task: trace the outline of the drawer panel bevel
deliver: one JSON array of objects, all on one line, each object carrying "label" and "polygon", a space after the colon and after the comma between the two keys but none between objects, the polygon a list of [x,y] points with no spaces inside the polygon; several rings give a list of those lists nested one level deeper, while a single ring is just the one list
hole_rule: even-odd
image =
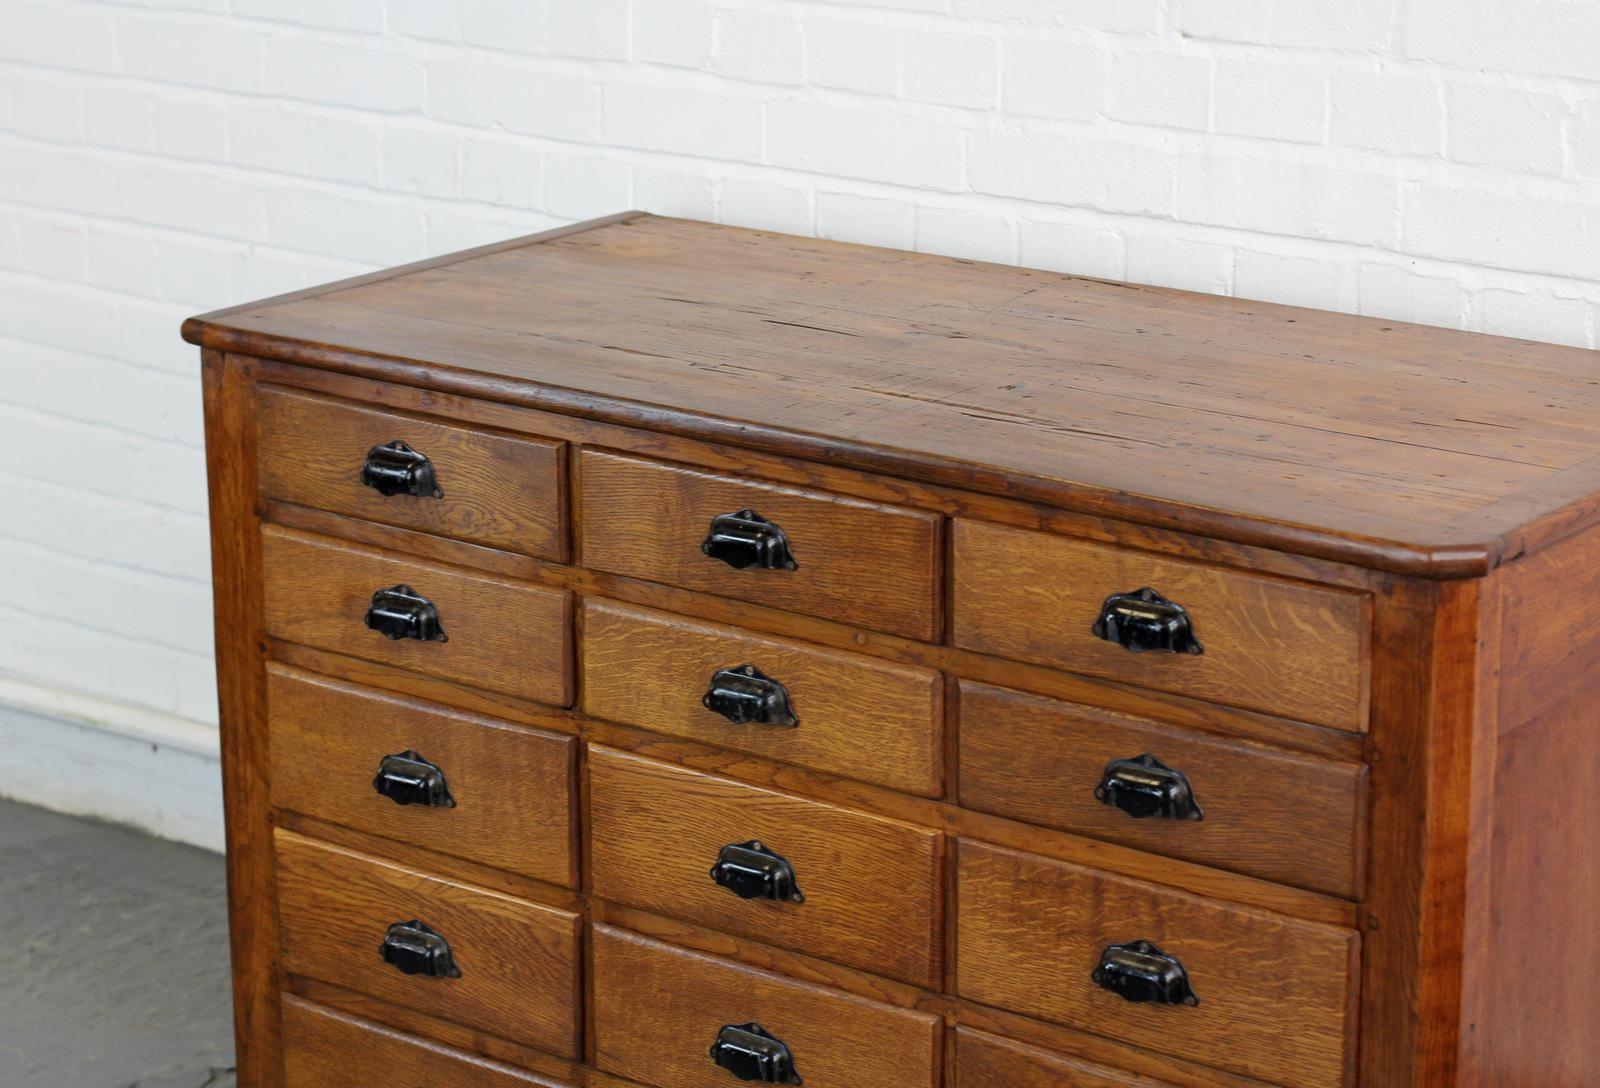
[{"label": "drawer panel bevel", "polygon": [[[1290,1088],[1335,1088],[1349,1084],[1353,1069],[1355,1006],[1360,939],[1357,932],[1238,906],[1085,867],[963,839],[957,843],[957,990],[962,997]],[[1093,977],[1109,947],[1147,941],[1183,965],[1198,1005],[1134,1003],[1100,986]]]},{"label": "drawer panel bevel", "polygon": [[[964,680],[960,684],[959,774],[961,802],[966,807],[1353,900],[1359,894],[1364,861],[1367,768],[1168,725],[1161,722]],[[1095,796],[1111,761],[1136,759],[1146,754],[1185,776],[1202,819],[1134,818]]]},{"label": "drawer panel bevel", "polygon": [[[943,836],[937,831],[593,745],[588,758],[592,885],[597,896],[935,989],[939,976],[942,905]],[[714,881],[710,873],[724,847],[754,841],[789,862],[805,902],[742,898]]]},{"label": "drawer panel bevel", "polygon": [[942,1035],[940,1017],[924,1012],[898,1008],[656,941],[605,925],[593,927],[595,1063],[602,1069],[657,1088],[724,1088],[738,1082],[708,1055],[723,1026],[757,1023],[791,1049],[795,1070],[809,1088],[936,1088]]},{"label": "drawer panel bevel", "polygon": [[[264,596],[267,633],[278,638],[554,706],[571,703],[571,596],[569,592],[469,571],[270,525],[262,530]],[[364,619],[376,591],[404,584],[436,606],[447,641],[393,640],[368,627]]]},{"label": "drawer panel bevel", "polygon": [[[427,418],[280,387],[263,387],[259,392],[259,480],[264,497],[560,562],[568,556],[566,445],[562,442],[500,432],[436,418]],[[426,457],[441,496],[385,495],[362,483],[362,467],[370,449],[399,441]]]},{"label": "drawer panel bevel", "polygon": [[[1351,732],[1366,732],[1372,604],[1364,592],[1300,582],[1063,536],[958,518],[953,523],[953,642],[964,649],[1281,716]],[[1199,652],[1131,651],[1095,633],[1109,598],[1148,588],[1185,611]]]},{"label": "drawer panel bevel", "polygon": [[[269,770],[273,803],[307,816],[567,887],[576,886],[574,795],[577,739],[391,694],[271,663],[267,683]],[[419,803],[399,805],[373,787],[383,757],[412,750],[441,770],[452,804],[435,806]]]},{"label": "drawer panel bevel", "polygon": [[[580,915],[380,860],[284,830],[275,832],[282,964],[284,971],[330,983],[564,1057],[578,1056]],[[446,940],[460,977],[434,977],[403,973],[380,954],[391,924],[421,921]]]},{"label": "drawer panel bevel", "polygon": [[[925,640],[941,636],[941,516],[932,513],[587,449],[579,456],[581,557],[584,565],[594,569]],[[713,519],[749,509],[782,529],[796,564],[795,569],[736,568],[703,552]]]},{"label": "drawer panel bevel", "polygon": [[[943,683],[937,671],[594,598],[584,601],[582,654],[584,711],[588,714],[658,732],[868,782],[922,796],[937,796],[941,785],[939,745],[942,733]],[[701,702],[716,670],[751,664],[784,687],[798,723],[792,726],[729,722]]]},{"label": "drawer panel bevel", "polygon": [[352,1084],[393,1088],[563,1088],[557,1082],[447,1046],[327,1009],[292,996],[285,996],[282,1011],[285,1080],[293,1088],[349,1088]]}]

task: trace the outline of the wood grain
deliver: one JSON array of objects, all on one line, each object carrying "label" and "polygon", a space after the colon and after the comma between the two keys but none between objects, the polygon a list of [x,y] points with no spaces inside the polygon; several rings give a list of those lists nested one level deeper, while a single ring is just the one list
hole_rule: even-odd
[{"label": "wood grain", "polygon": [[345,1088],[350,1085],[382,1085],[386,1088],[561,1088],[558,1083],[515,1068],[311,1004],[293,996],[283,998],[285,1080],[295,1088]]},{"label": "wood grain", "polygon": [[1010,1040],[966,1028],[955,1030],[956,1057],[953,1088],[1163,1088],[1160,1084],[1147,1078],[1117,1071],[1083,1062]]},{"label": "wood grain", "polygon": [[[575,739],[374,691],[278,665],[270,666],[267,693],[273,802],[279,806],[390,839],[408,842],[559,885],[577,886]],[[383,756],[415,750],[442,769],[455,807],[401,806],[375,791],[372,782]]]},{"label": "wood grain", "polygon": [[[594,745],[588,755],[593,894],[820,956],[921,985],[937,987],[942,838],[937,832],[807,799],[659,763]],[[805,903],[743,900],[711,881],[709,874],[721,847],[757,839],[792,863]]]},{"label": "wood grain", "polygon": [[1537,546],[1600,515],[1588,498],[1600,489],[1600,393],[1587,383],[1592,363],[1582,350],[700,224],[646,217],[347,289],[191,322],[187,334],[211,347],[265,348],[302,362],[393,380],[427,361],[431,387],[876,470],[1420,574],[1483,573],[1517,547]]},{"label": "wood grain", "polygon": [[[966,806],[1349,898],[1356,897],[1364,869],[1365,767],[1302,756],[1262,745],[1192,733],[1162,723],[962,680],[960,687],[960,802]],[[1094,796],[1107,764],[1149,754],[1187,777],[1205,817],[1201,821],[1132,818]]]},{"label": "wood grain", "polygon": [[[584,564],[592,568],[929,640],[942,631],[938,592],[941,559],[940,518],[935,514],[699,471],[686,467],[587,450],[580,454],[581,547]],[[700,551],[713,517],[750,507],[782,528],[799,567],[795,570],[734,569]]]},{"label": "wood grain", "polygon": [[[1081,1028],[1291,1088],[1329,1088],[1353,1083],[1354,1009],[1359,940],[1353,932],[1291,920],[964,839],[957,845],[958,991],[966,998]],[[1136,1005],[1099,988],[1089,978],[1106,946],[1146,939],[1183,963],[1200,1003],[1197,1007]]]},{"label": "wood grain", "polygon": [[[565,444],[506,434],[279,388],[266,388],[259,393],[260,479],[262,493],[268,497],[559,561],[567,558]],[[399,495],[386,496],[360,483],[360,471],[369,448],[398,440],[426,455],[432,464],[443,497]]]},{"label": "wood grain", "polygon": [[[264,595],[268,630],[276,637],[344,653],[557,706],[572,702],[570,595],[563,591],[486,576],[268,525],[262,532]],[[365,626],[364,617],[375,591],[406,583],[436,605],[448,642],[391,640]]]},{"label": "wood grain", "polygon": [[[1335,1088],[1589,1088],[1599,1044],[1584,989],[1600,958],[1586,906],[1600,895],[1587,784],[1600,774],[1594,731],[1600,397],[1586,352],[638,216],[481,250],[221,312],[185,325],[204,353],[240,1083],[283,1088],[280,987],[342,1010],[287,1006],[322,1032],[314,1046],[459,1080],[458,1049],[588,1088],[725,1083],[706,1057],[706,995],[775,996],[767,1014],[837,1029],[808,1043],[836,1085],[864,1083]],[[459,1002],[377,969],[373,934],[337,936],[409,900],[416,915],[444,909],[513,970],[544,975]],[[400,729],[449,754],[452,781],[496,783],[497,812],[464,805],[450,831],[421,812],[371,807],[367,744],[401,746]],[[781,664],[804,723],[788,743],[688,716],[722,650]],[[1176,827],[1132,822],[1088,798],[1104,761],[1148,750],[1192,776],[1208,820]],[[714,888],[706,874],[717,845],[795,834],[808,930]],[[1207,653],[1183,660],[1124,653],[1087,635],[1104,596],[1150,585],[1189,608]],[[1142,936],[1169,947],[1195,975],[1199,1009],[1129,1007],[1087,982],[1102,943]],[[800,579],[724,569],[698,552],[710,515],[750,505],[781,522],[797,548]],[[452,505],[383,501],[353,482],[352,456],[398,436],[435,451]],[[440,598],[449,644],[387,644],[360,623],[372,590],[406,581]],[[581,971],[584,918],[611,959],[621,972]],[[584,975],[608,1028],[580,1045]],[[579,813],[592,814],[589,887],[571,837]],[[571,755],[595,746],[596,758],[569,791]],[[943,865],[945,837],[962,841],[959,881]],[[574,637],[592,638],[578,676]]]},{"label": "wood grain", "polygon": [[575,567],[563,567],[479,546],[271,501],[267,505],[268,521],[321,536],[331,536],[389,551],[402,551],[420,558],[569,590],[581,597],[601,597],[752,632],[792,638],[914,666],[940,670],[1019,689],[1117,709],[1195,729],[1250,737],[1346,761],[1361,760],[1366,747],[1363,735],[1207,702],[1149,688],[1141,688],[840,624],[834,622]]},{"label": "wood grain", "polygon": [[201,369],[206,435],[223,798],[225,817],[230,942],[236,1060],[240,1082],[252,1088],[280,1088],[283,1082],[280,1055],[278,932],[264,698],[265,681],[263,645],[265,634],[261,558],[261,528],[256,509],[253,361],[205,351]]},{"label": "wood grain", "polygon": [[[1356,732],[1366,729],[1366,658],[1370,635],[1369,608],[1365,594],[1271,578],[1094,543],[957,519],[953,526],[954,643],[965,648],[1273,713]],[[1150,587],[1188,611],[1203,654],[1131,653],[1090,633],[1107,597]]]},{"label": "wood grain", "polygon": [[1600,677],[1593,664],[1600,656],[1600,633],[1592,619],[1600,589],[1600,537],[1591,530],[1506,569],[1502,586],[1499,679],[1494,708],[1495,735],[1476,755],[1487,773],[1492,799],[1478,833],[1483,898],[1467,932],[1465,954],[1472,970],[1463,995],[1469,999],[1463,1083],[1471,1088],[1578,1088],[1593,1083],[1600,1068],[1600,1025],[1591,1008],[1594,971],[1600,963],[1600,930],[1593,905],[1600,900],[1600,850],[1596,849],[1600,812],[1600,717]]},{"label": "wood grain", "polygon": [[948,835],[962,835],[1124,875],[1176,885],[1202,894],[1330,925],[1354,925],[1361,908],[1348,901],[1099,840],[962,808],[954,804],[919,798],[843,778],[607,722],[595,720],[435,680],[401,670],[274,640],[270,645],[274,658],[299,667],[426,700],[451,703],[534,727],[579,735],[590,743],[625,750],[646,758],[805,796],[923,826],[942,828]]},{"label": "wood grain", "polygon": [[[940,747],[943,683],[935,670],[889,663],[788,639],[780,639],[656,611],[591,598],[584,601],[581,657],[584,680],[583,710],[591,715],[927,796],[941,793]],[[785,687],[799,724],[793,727],[730,723],[700,702],[716,670],[752,664]]]},{"label": "wood grain", "polygon": [[1471,779],[1478,685],[1495,666],[1479,630],[1484,616],[1480,581],[1432,583],[1394,577],[1379,589],[1375,642],[1374,709],[1369,748],[1372,806],[1368,888],[1361,907],[1360,927],[1363,934],[1362,1039],[1358,1061],[1360,1084],[1456,1085],[1463,1013],[1462,960],[1473,800]]},{"label": "wood grain", "polygon": [[257,366],[263,382],[489,427],[695,466],[718,472],[813,488],[853,497],[1062,534],[1326,583],[1369,589],[1378,578],[1371,569],[1133,522],[1102,517],[897,476],[876,475],[830,462],[805,461],[721,442],[717,443],[494,401],[477,399],[297,365],[276,359],[261,359]]},{"label": "wood grain", "polygon": [[[574,1057],[579,1051],[579,917],[574,913],[531,903],[486,889],[440,879],[281,830],[276,836],[284,967],[288,971],[345,986],[566,1057]],[[446,938],[462,974],[458,979],[404,975],[380,958],[379,951],[390,924],[420,919]]]},{"label": "wood grain", "polygon": [[726,1088],[733,1078],[712,1063],[707,1053],[723,1025],[756,1022],[788,1044],[807,1088],[935,1088],[942,1024],[937,1016],[883,1005],[723,960],[685,951],[608,926],[596,925],[593,932],[595,1062],[600,1068],[661,1088]]}]

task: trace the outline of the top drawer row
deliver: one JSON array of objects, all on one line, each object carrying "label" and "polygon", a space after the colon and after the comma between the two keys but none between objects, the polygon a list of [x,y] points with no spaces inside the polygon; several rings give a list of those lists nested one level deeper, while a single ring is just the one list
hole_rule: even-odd
[{"label": "top drawer row", "polygon": [[[965,649],[1347,729],[1364,729],[1368,595],[1032,531],[955,519],[952,531],[953,583],[950,641]],[[943,639],[943,517],[934,513],[587,450],[580,456],[577,536],[584,567],[929,641]],[[566,444],[405,415],[285,389],[261,391],[260,479],[266,497],[563,562],[569,561]]]}]

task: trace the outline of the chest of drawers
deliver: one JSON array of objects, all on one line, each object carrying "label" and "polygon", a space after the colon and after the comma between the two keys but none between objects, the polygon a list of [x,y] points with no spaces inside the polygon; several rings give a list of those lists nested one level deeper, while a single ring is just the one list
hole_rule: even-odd
[{"label": "chest of drawers", "polygon": [[240,1081],[247,1088],[546,1085],[717,1088],[742,1080],[826,1088],[1591,1088],[1600,1081],[1600,924],[1600,388],[1590,352],[629,214],[192,319],[183,331],[204,353]]}]

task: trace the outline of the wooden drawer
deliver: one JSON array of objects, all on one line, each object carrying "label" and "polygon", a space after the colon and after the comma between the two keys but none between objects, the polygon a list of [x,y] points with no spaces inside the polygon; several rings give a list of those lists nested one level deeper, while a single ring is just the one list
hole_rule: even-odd
[{"label": "wooden drawer", "polygon": [[[927,796],[937,796],[941,788],[939,750],[942,727],[942,683],[939,672],[700,622],[660,612],[591,599],[585,602],[582,647],[585,711],[590,715]],[[715,672],[750,665],[782,687],[797,725],[733,722],[703,704]]]},{"label": "wooden drawer", "polygon": [[957,1028],[954,1088],[1170,1088],[1147,1077],[1117,1071],[967,1028]]},{"label": "wooden drawer", "polygon": [[[1365,731],[1371,606],[1367,594],[1265,576],[1049,534],[959,519],[954,522],[954,642],[968,649],[1293,718],[1350,731]],[[1092,633],[1107,598],[1150,588],[1186,610],[1203,653],[1131,652]]]},{"label": "wooden drawer", "polygon": [[[263,578],[267,629],[274,637],[548,704],[566,707],[571,701],[571,650],[570,595],[564,591],[479,574],[269,525],[263,529]],[[365,618],[375,592],[399,585],[407,585],[434,604],[447,641],[393,640],[366,626]]]},{"label": "wooden drawer", "polygon": [[756,1023],[785,1043],[807,1088],[930,1088],[937,1083],[942,1024],[936,1015],[893,1007],[720,959],[690,952],[604,925],[595,925],[593,935],[595,1060],[600,1069],[661,1088],[726,1088],[737,1081],[727,1069],[717,1067],[709,1053],[724,1026]]},{"label": "wooden drawer", "polygon": [[[580,456],[582,562],[591,568],[927,640],[940,634],[940,519],[936,514],[855,500],[819,492],[713,474],[684,467],[585,450]],[[796,564],[796,569],[736,568],[701,551],[715,517],[751,509],[781,528]]]},{"label": "wooden drawer", "polygon": [[282,1008],[284,1082],[287,1088],[349,1088],[354,1085],[388,1088],[562,1088],[558,1083],[487,1059],[286,996]]},{"label": "wooden drawer", "polygon": [[[577,740],[371,690],[275,664],[268,665],[269,766],[273,804],[389,839],[407,842],[556,884],[576,886],[574,777]],[[385,757],[413,753],[439,768],[450,803],[435,805],[395,789],[388,796],[374,788]],[[413,776],[410,768],[393,766],[389,775]]]},{"label": "wooden drawer", "polygon": [[[558,561],[567,559],[565,444],[404,414],[287,389],[267,387],[259,393],[259,480],[265,497]],[[383,494],[362,482],[362,470],[370,449],[399,441],[427,458],[440,495]]]},{"label": "wooden drawer", "polygon": [[[934,831],[593,746],[588,760],[593,891],[596,895],[926,986],[934,986],[939,978],[942,836]],[[788,861],[804,902],[741,897],[711,878],[723,847],[755,840]]]},{"label": "wooden drawer", "polygon": [[[1359,938],[1351,931],[1237,906],[1070,864],[963,840],[957,848],[958,993],[971,1000],[1052,1021],[1291,1088],[1329,1088],[1350,1083]],[[1098,986],[1091,978],[1108,946],[1147,941],[1182,963],[1199,1003],[1195,1006],[1132,1003]]]},{"label": "wooden drawer", "polygon": [[[964,806],[1352,899],[1358,894],[1363,866],[1366,769],[1362,766],[1304,756],[1263,745],[1207,735],[1105,710],[965,681],[960,685],[960,794]],[[1147,754],[1185,778],[1203,819],[1135,818],[1095,797],[1112,761],[1136,760]]]},{"label": "wooden drawer", "polygon": [[[281,953],[284,971],[340,986],[569,1058],[578,1054],[579,964],[579,915],[411,870],[281,830],[276,833]],[[382,958],[381,949],[392,924],[421,921],[446,939],[461,976],[439,977],[403,973]]]}]

